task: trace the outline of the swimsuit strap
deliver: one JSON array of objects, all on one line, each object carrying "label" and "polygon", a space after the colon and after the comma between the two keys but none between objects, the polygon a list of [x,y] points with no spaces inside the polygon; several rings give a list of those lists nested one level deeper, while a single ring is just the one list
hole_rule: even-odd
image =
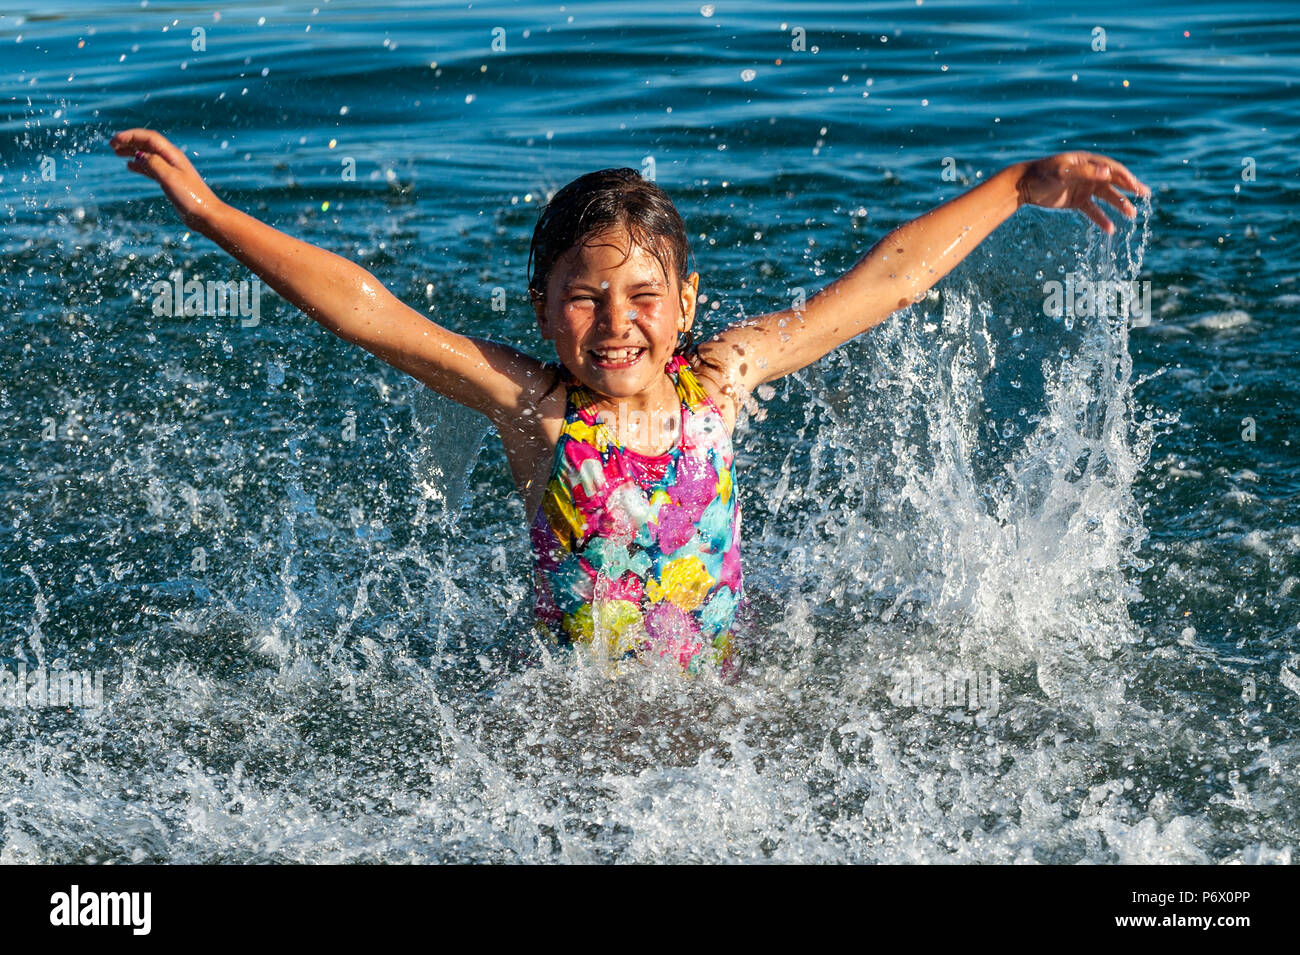
[{"label": "swimsuit strap", "polygon": [[698,380],[685,356],[677,353],[667,365],[672,369],[669,373],[673,375],[680,397],[688,406],[693,414],[707,408],[720,415],[720,411]]}]

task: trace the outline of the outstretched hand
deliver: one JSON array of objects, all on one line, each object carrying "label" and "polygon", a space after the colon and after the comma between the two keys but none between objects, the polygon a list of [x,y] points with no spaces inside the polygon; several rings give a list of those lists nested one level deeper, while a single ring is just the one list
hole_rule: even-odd
[{"label": "outstretched hand", "polygon": [[1066,152],[1027,163],[1017,185],[1021,205],[1030,204],[1047,208],[1080,210],[1109,236],[1115,232],[1115,225],[1093,200],[1098,197],[1113,206],[1128,218],[1136,217],[1136,207],[1118,190],[1124,190],[1143,197],[1150,195],[1150,189],[1142,183],[1122,164],[1105,156],[1084,152]]},{"label": "outstretched hand", "polygon": [[206,184],[183,152],[157,131],[140,128],[134,128],[117,133],[109,143],[118,156],[131,156],[127,169],[157,181],[166,196],[176,209],[183,222],[191,228],[199,229],[205,219],[219,204],[219,200]]}]

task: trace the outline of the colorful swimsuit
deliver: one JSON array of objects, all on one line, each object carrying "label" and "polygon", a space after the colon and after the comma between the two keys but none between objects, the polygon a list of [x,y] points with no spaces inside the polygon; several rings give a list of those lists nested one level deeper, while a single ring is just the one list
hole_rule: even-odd
[{"label": "colorful swimsuit", "polygon": [[535,555],[535,616],[545,632],[557,641],[600,644],[616,659],[647,651],[674,657],[691,674],[707,661],[729,668],[733,646],[733,622],[743,594],[739,547],[740,513],[734,490],[732,442],[720,412],[700,385],[683,356],[675,355],[664,367],[676,387],[682,412],[677,444],[665,454],[650,457],[620,446],[597,412],[591,393],[562,368],[567,389],[566,414],[546,492],[530,531]]}]

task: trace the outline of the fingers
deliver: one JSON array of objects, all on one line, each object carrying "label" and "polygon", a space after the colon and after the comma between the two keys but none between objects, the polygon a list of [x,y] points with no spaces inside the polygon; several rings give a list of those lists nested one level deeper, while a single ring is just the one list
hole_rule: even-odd
[{"label": "fingers", "polygon": [[1094,154],[1085,154],[1095,168],[1106,170],[1105,174],[1094,178],[1112,182],[1120,187],[1141,197],[1150,196],[1150,190],[1147,186],[1139,181],[1135,175],[1122,164],[1117,161],[1106,156]]},{"label": "fingers", "polygon": [[1117,227],[1094,200],[1102,200],[1128,218],[1136,218],[1137,208],[1120,190],[1126,190],[1142,197],[1150,196],[1151,191],[1120,163],[1105,156],[1084,152],[1068,152],[1046,158],[1031,165],[1030,169],[1042,169],[1048,186],[1031,196],[1027,189],[1026,176],[1017,184],[1021,204],[1033,203],[1050,208],[1074,208],[1083,213],[1109,237],[1115,233]]},{"label": "fingers", "polygon": [[1143,184],[1122,164],[1105,156],[1087,153],[1078,154],[1078,173],[1089,182],[1091,195],[1080,200],[1075,207],[1101,228],[1106,235],[1114,235],[1115,225],[1094,200],[1103,200],[1128,218],[1136,218],[1137,211],[1135,205],[1118,190],[1125,189],[1141,197],[1150,196],[1150,189]]},{"label": "fingers", "polygon": [[1137,209],[1130,201],[1111,185],[1102,185],[1095,191],[1094,195],[1106,201],[1128,218],[1135,218]]},{"label": "fingers", "polygon": [[138,151],[127,165],[128,170],[142,174],[157,181],[159,180],[159,172],[155,170],[154,164],[165,165],[159,157],[143,151]]},{"label": "fingers", "polygon": [[1135,175],[1122,164],[1115,160],[1108,159],[1117,180],[1127,190],[1141,197],[1149,196],[1152,192],[1147,186],[1139,181]]},{"label": "fingers", "polygon": [[145,150],[163,155],[169,152],[179,152],[163,135],[155,130],[140,128],[134,128],[116,133],[110,141],[110,145],[118,155],[130,155],[137,151]]},{"label": "fingers", "polygon": [[1097,205],[1090,199],[1085,199],[1077,208],[1102,229],[1107,236],[1111,235],[1116,231],[1113,223]]},{"label": "fingers", "polygon": [[155,130],[135,128],[117,133],[109,143],[118,156],[135,156],[135,161],[139,161],[139,153],[156,155],[169,164],[182,170],[194,172],[192,165],[182,151],[175,146],[164,136]]},{"label": "fingers", "polygon": [[170,194],[170,190],[179,189],[184,182],[183,173],[159,155],[143,151],[139,151],[127,164],[128,170],[144,175],[158,183]]}]

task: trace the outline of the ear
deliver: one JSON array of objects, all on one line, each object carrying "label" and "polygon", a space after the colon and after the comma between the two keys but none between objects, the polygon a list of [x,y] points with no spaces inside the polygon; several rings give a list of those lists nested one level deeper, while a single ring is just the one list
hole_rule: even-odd
[{"label": "ear", "polygon": [[698,294],[699,272],[693,272],[681,282],[681,294],[682,317],[679,321],[679,331],[684,333],[693,326],[695,317]]},{"label": "ear", "polygon": [[540,334],[544,340],[549,340],[553,337],[550,332],[545,309],[545,300],[543,295],[530,288],[529,295],[538,325]]}]

